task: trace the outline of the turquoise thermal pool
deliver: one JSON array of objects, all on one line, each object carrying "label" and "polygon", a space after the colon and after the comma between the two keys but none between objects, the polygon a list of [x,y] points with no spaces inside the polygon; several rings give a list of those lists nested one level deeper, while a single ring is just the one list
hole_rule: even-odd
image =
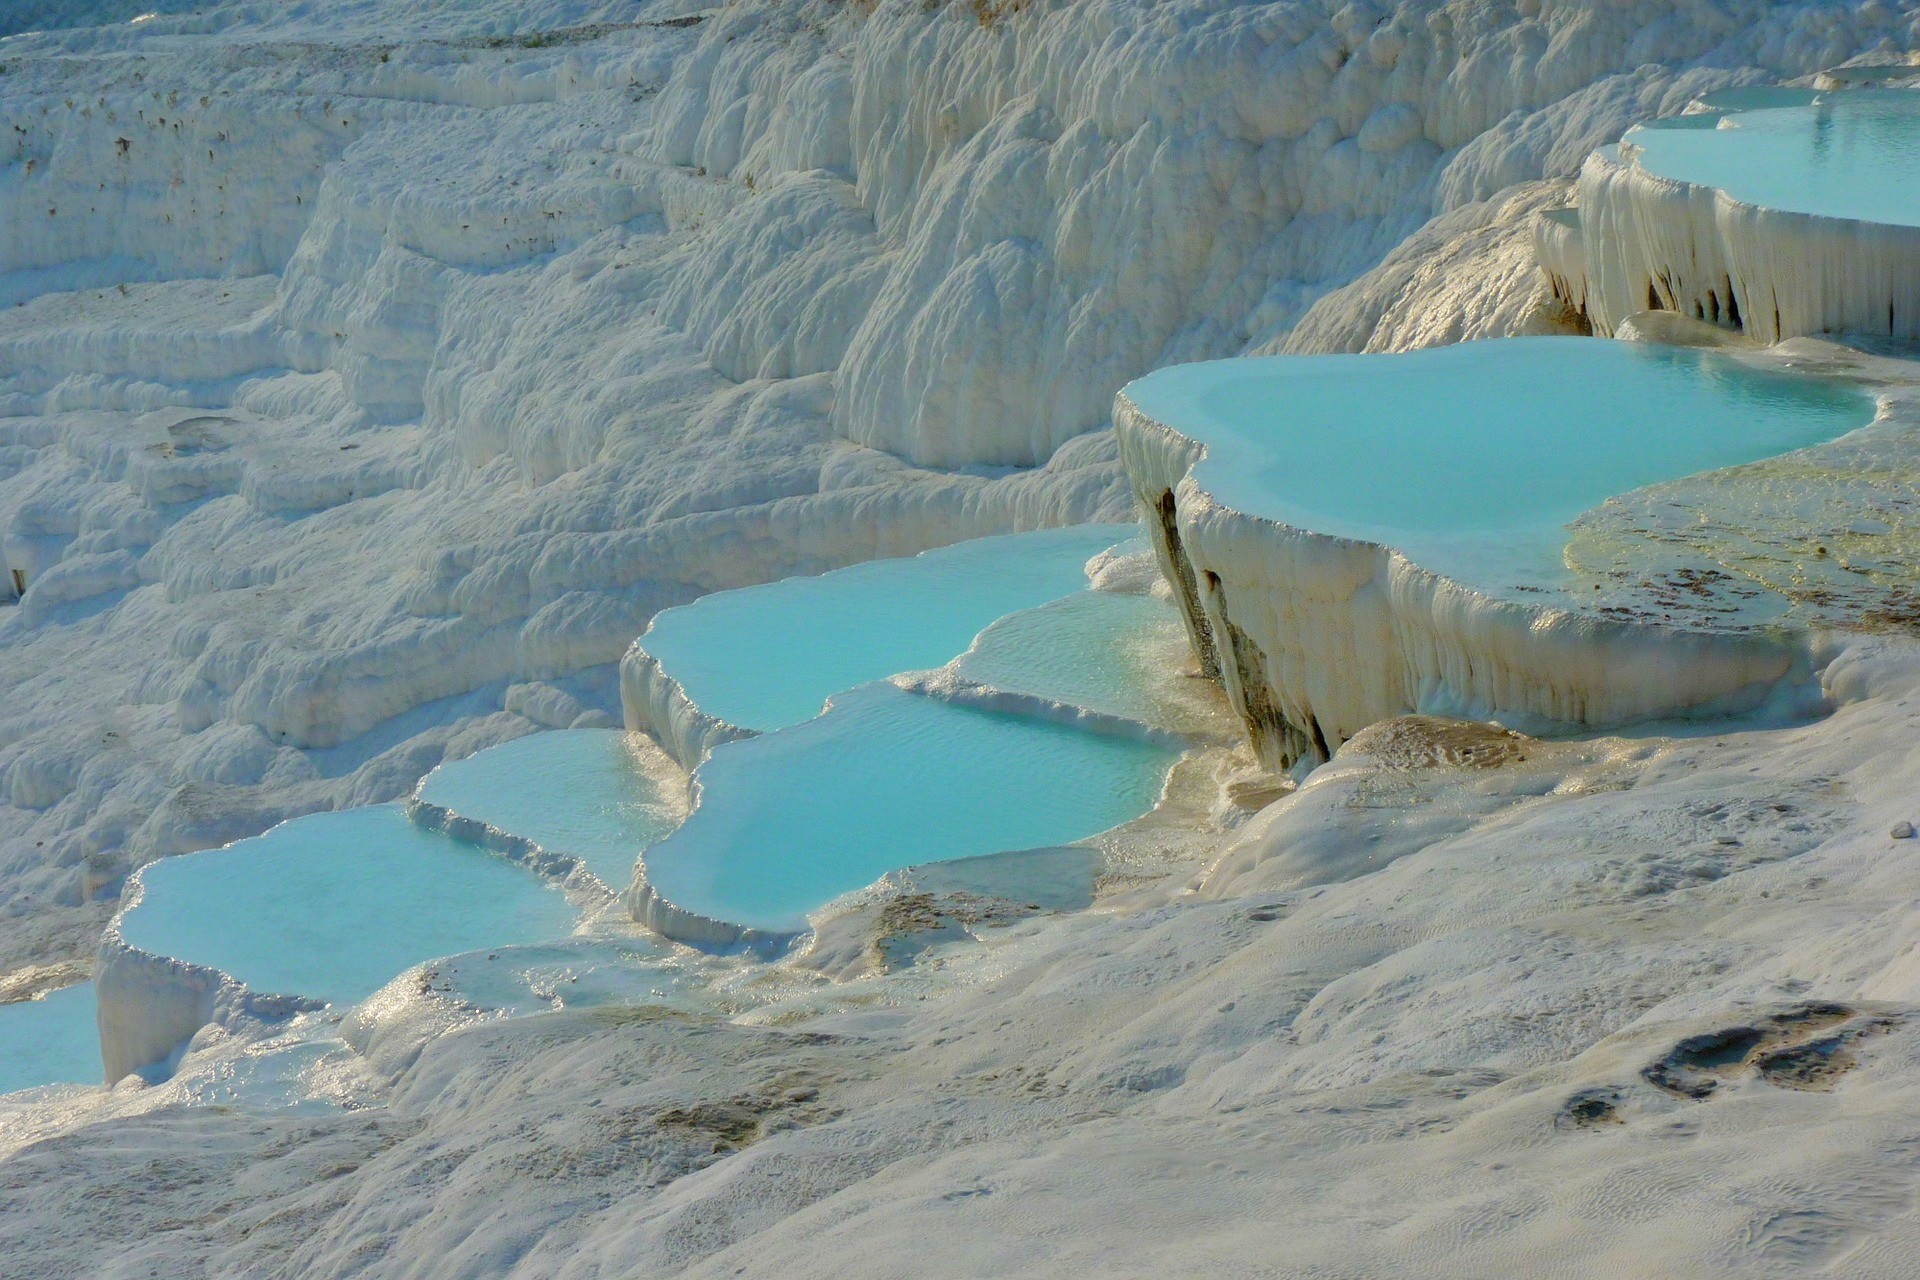
[{"label": "turquoise thermal pool", "polygon": [[626,888],[640,852],[674,828],[684,806],[665,797],[663,787],[684,787],[684,779],[664,779],[650,772],[632,737],[622,730],[575,729],[536,733],[436,768],[423,779],[416,793],[421,800],[528,840],[549,851],[577,857],[604,883],[615,890]]},{"label": "turquoise thermal pool", "polygon": [[1897,89],[1856,89],[1792,100],[1792,90],[1745,97],[1731,94],[1708,100],[1711,106],[1724,102],[1730,110],[1677,117],[1630,130],[1622,141],[1642,169],[1657,176],[1713,187],[1744,203],[1783,211],[1903,226],[1920,226],[1920,93]]},{"label": "turquoise thermal pool", "polygon": [[764,732],[797,724],[818,715],[827,697],[904,671],[940,666],[965,649],[974,636],[999,617],[1082,590],[1085,561],[1134,532],[1131,526],[1087,525],[972,540],[911,557],[867,562],[829,573],[714,594],[659,614],[639,642],[704,714],[737,726]]},{"label": "turquoise thermal pool", "polygon": [[1607,499],[1647,485],[1758,460],[1836,438],[1873,420],[1872,396],[1850,384],[1757,369],[1715,351],[1579,338],[1515,338],[1472,342],[1405,354],[1245,358],[1172,366],[1130,384],[1122,392],[1142,413],[1207,447],[1194,478],[1226,507],[1310,531],[1393,546],[1435,571],[1473,574],[1489,569],[1542,584],[1560,582],[1564,525]]},{"label": "turquoise thermal pool", "polygon": [[122,936],[131,947],[219,969],[257,991],[301,995],[339,1003],[360,1000],[415,963],[472,949],[565,938],[574,928],[575,913],[562,894],[528,870],[459,840],[414,826],[400,805],[383,805],[310,815],[217,850],[163,859],[140,871],[141,900],[119,918]]},{"label": "turquoise thermal pool", "polygon": [[1037,718],[981,710],[903,691],[883,681],[837,695],[826,714],[789,729],[720,746],[700,771],[701,803],[683,826],[644,855],[648,881],[667,901],[687,911],[769,932],[799,932],[808,912],[899,867],[979,854],[1060,844],[1098,833],[1151,809],[1175,752],[1128,737],[1090,733]]},{"label": "turquoise thermal pool", "polygon": [[0,1005],[0,1095],[51,1083],[100,1084],[103,1073],[93,984],[83,983],[53,991],[40,998]]},{"label": "turquoise thermal pool", "polygon": [[1087,590],[1001,619],[985,630],[953,665],[956,674],[976,684],[1159,726],[1181,714],[1155,696],[1156,670],[1185,651],[1186,637],[1174,606],[1151,596]]}]

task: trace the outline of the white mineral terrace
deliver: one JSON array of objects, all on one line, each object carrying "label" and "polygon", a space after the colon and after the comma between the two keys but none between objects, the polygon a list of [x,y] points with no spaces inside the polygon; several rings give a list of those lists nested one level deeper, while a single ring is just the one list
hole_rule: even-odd
[{"label": "white mineral terrace", "polygon": [[1168,687],[1169,648],[1179,624],[1160,599],[1088,588],[1127,555],[1113,545],[1130,527],[1093,525],[968,541],[933,552],[726,592],[662,613],[627,658],[623,679],[629,723],[677,746],[691,769],[695,807],[680,827],[647,846],[626,900],[633,919],[672,938],[702,946],[777,951],[805,932],[818,909],[902,867],[1079,842],[1149,813],[1181,748],[1209,735],[1206,712]]},{"label": "white mineral terrace", "polygon": [[1122,525],[1089,525],[966,541],[913,556],[874,560],[826,573],[707,595],[694,603],[662,611],[633,645],[621,663],[622,700],[627,728],[646,732],[689,771],[719,743],[799,724],[818,715],[829,696],[896,673],[943,664],[985,627],[1006,614],[1073,594],[1086,586],[1083,567],[1090,558],[1131,531]]},{"label": "white mineral terrace", "polygon": [[1850,332],[1909,340],[1920,336],[1920,94],[1901,88],[1869,87],[1827,91],[1759,87],[1707,95],[1683,115],[1633,128],[1618,145],[1593,152],[1577,183],[1577,224],[1564,214],[1535,220],[1536,253],[1559,298],[1584,313],[1596,332],[1610,335],[1632,313],[1659,308],[1742,329],[1763,341],[1828,332]]},{"label": "white mineral terrace", "polygon": [[[1920,1245],[1920,365],[1893,352],[1920,325],[1907,84],[1920,76],[1919,0],[0,0],[0,1280],[661,1280],[1294,1276],[1913,1280]],[[1183,410],[1150,402],[1193,378]]]},{"label": "white mineral terrace", "polygon": [[[1115,405],[1123,457],[1202,663],[1219,674],[1260,755],[1274,766],[1327,755],[1370,723],[1415,711],[1489,718],[1535,730],[1613,724],[1646,717],[1752,708],[1807,674],[1805,636],[1787,622],[1794,604],[1776,593],[1747,589],[1723,571],[1642,553],[1629,572],[1592,572],[1567,555],[1568,542],[1616,497],[1691,475],[1720,475],[1739,493],[1739,466],[1852,434],[1875,419],[1874,398],[1852,381],[1791,375],[1756,359],[1657,344],[1546,338],[1492,341],[1395,356],[1271,357],[1175,366],[1128,385]],[[1674,594],[1714,601],[1714,611],[1674,609]]]}]

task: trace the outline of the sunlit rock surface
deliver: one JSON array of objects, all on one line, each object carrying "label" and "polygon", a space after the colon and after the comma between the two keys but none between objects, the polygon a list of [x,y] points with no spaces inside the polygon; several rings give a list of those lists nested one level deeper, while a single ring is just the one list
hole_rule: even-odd
[{"label": "sunlit rock surface", "polygon": [[[311,6],[120,4],[32,0],[0,13],[0,65],[0,266],[21,360],[0,360],[0,544],[27,597],[0,625],[0,977],[86,965],[130,870],[318,809],[402,799],[435,764],[618,707],[617,661],[652,615],[702,594],[991,534],[1134,514],[1106,416],[1121,384],[1166,363],[1271,350],[1391,350],[1562,325],[1528,251],[1525,214],[1564,195],[1590,151],[1719,87],[1774,83],[1915,46],[1906,3],[1147,4],[1143,0],[925,5],[358,0]],[[899,906],[818,968],[689,957],[594,937],[497,974],[481,952],[401,976],[355,1010],[226,1020],[195,1035],[171,1078],[0,1099],[0,1257],[9,1276],[812,1276],[1187,1273],[1908,1276],[1916,1247],[1913,860],[1916,677],[1899,600],[1913,482],[1892,436],[1767,467],[1807,519],[1783,529],[1759,494],[1695,480],[1658,511],[1595,513],[1590,560],[1638,583],[1653,516],[1670,551],[1795,592],[1794,610],[1884,615],[1820,671],[1832,717],[1774,732],[1739,724],[1595,743],[1589,755],[1451,772],[1380,759],[1377,783],[1319,789],[1211,882],[1216,782],[1251,804],[1285,789],[1229,760],[1174,771],[1191,804],[1032,869],[1033,911],[972,902],[973,870],[898,876]],[[1306,827],[1438,817],[1375,868]],[[1308,887],[1262,858],[1288,848],[1328,854]],[[555,983],[574,973],[612,1000],[569,1009]]]},{"label": "sunlit rock surface", "polygon": [[[586,0],[447,6],[368,0],[297,12],[155,3],[150,20],[96,5],[48,0],[5,15],[15,35],[0,58],[0,296],[19,301],[0,348],[0,542],[29,599],[0,623],[11,687],[0,744],[5,965],[84,955],[125,875],[150,858],[241,839],[299,811],[402,798],[432,766],[544,725],[512,691],[546,685],[603,714],[616,711],[612,668],[655,611],[699,594],[994,533],[1132,513],[1105,421],[1114,390],[1162,363],[1299,341],[1308,350],[1433,342],[1527,326],[1538,285],[1493,226],[1518,185],[1571,176],[1592,149],[1719,86],[1805,75],[1908,33],[1900,11],[1763,4],[1611,11],[1239,6],[1177,11],[1125,1],[1018,6],[634,6]],[[1347,285],[1432,221],[1431,252],[1400,260],[1378,288]]]}]

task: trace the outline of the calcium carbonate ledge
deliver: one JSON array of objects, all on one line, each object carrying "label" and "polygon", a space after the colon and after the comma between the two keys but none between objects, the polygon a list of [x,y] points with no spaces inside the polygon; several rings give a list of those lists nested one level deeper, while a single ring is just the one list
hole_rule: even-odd
[{"label": "calcium carbonate ledge", "polygon": [[1258,756],[1271,769],[1324,759],[1371,723],[1414,713],[1492,720],[1535,733],[1608,727],[1650,718],[1731,713],[1755,708],[1812,674],[1810,641],[1804,631],[1784,627],[1720,632],[1601,617],[1565,608],[1495,598],[1417,565],[1392,547],[1305,530],[1222,506],[1197,483],[1192,470],[1206,455],[1205,445],[1146,415],[1122,392],[1114,409],[1119,446],[1163,573],[1173,589],[1203,669],[1220,681]]},{"label": "calcium carbonate ledge", "polygon": [[[1081,732],[1110,735],[1140,741],[1182,753],[1226,744],[1225,732],[1178,731],[1124,715],[1104,712],[1041,696],[998,688],[959,676],[951,664],[946,668],[895,675],[888,682],[908,693],[973,708],[1059,724]],[[778,930],[746,926],[678,906],[649,881],[647,873],[647,851],[641,851],[633,881],[620,898],[634,921],[672,940],[713,951],[741,951],[768,957],[784,953],[812,929]],[[700,774],[696,771],[690,780],[690,812],[701,804]],[[752,731],[739,731],[739,738],[760,736]]]},{"label": "calcium carbonate ledge", "polygon": [[[118,910],[102,936],[95,977],[101,1047],[106,1081],[112,1083],[131,1073],[154,1073],[175,1060],[207,1025],[234,1026],[247,1022],[274,1022],[327,1007],[326,1001],[295,994],[257,991],[222,969],[148,951],[126,942],[119,922],[142,902],[146,890],[140,871],[130,878]],[[618,896],[572,856],[550,852],[538,844],[412,796],[405,805],[407,818],[418,827],[457,838],[514,863],[557,885],[575,910],[586,915],[610,906]]]},{"label": "calcium carbonate ledge", "polygon": [[405,802],[406,816],[415,826],[471,844],[524,867],[559,887],[584,915],[609,904],[618,896],[618,886],[609,886],[575,856],[551,851],[534,841],[421,798],[417,790]]},{"label": "calcium carbonate ledge", "polygon": [[[1739,199],[1716,187],[1655,174],[1644,168],[1634,142],[1625,141],[1590,154],[1577,181],[1577,209],[1536,216],[1533,228],[1537,259],[1556,296],[1585,315],[1595,333],[1609,337],[1628,316],[1659,308],[1742,330],[1767,344],[1796,336],[1844,332],[1920,341],[1920,227],[1768,208]],[[1812,90],[1735,90],[1699,100],[1690,115],[1662,127],[1713,127],[1723,116],[1746,109],[1812,104]]]},{"label": "calcium carbonate ledge", "polygon": [[758,731],[737,726],[703,711],[686,693],[680,681],[668,675],[660,661],[643,648],[644,635],[632,644],[620,663],[620,681],[624,726],[628,731],[648,733],[668,755],[690,774],[722,743],[757,736]]},{"label": "calcium carbonate ledge", "polygon": [[95,978],[101,1051],[106,1083],[111,1084],[130,1074],[167,1070],[202,1029],[211,1024],[230,1026],[246,1020],[273,1022],[325,1007],[325,1003],[302,996],[254,992],[220,969],[150,952],[126,943],[120,928],[121,917],[138,905],[145,890],[137,872],[129,881],[119,909],[102,936]]},{"label": "calcium carbonate ledge", "polygon": [[[805,931],[775,931],[744,926],[683,908],[662,895],[648,879],[644,849],[637,860],[632,882],[620,898],[632,920],[666,938],[706,950],[727,952],[743,951],[770,958],[787,950]],[[689,815],[699,807],[702,790],[699,774],[694,770],[689,782]],[[738,737],[754,737],[758,734],[744,730]],[[705,759],[705,749],[697,759]]]}]

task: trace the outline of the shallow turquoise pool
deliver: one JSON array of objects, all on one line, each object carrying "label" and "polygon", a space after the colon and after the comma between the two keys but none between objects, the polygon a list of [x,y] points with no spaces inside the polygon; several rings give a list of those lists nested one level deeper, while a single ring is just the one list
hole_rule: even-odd
[{"label": "shallow turquoise pool", "polygon": [[978,684],[1154,725],[1167,719],[1171,711],[1155,694],[1169,652],[1185,645],[1185,634],[1174,606],[1150,596],[1089,590],[999,619],[976,638],[971,648],[953,664],[958,675]]},{"label": "shallow turquoise pool", "polygon": [[1443,572],[1485,560],[1509,567],[1526,561],[1541,575],[1556,573],[1565,523],[1610,497],[1658,482],[1753,461],[1838,437],[1872,420],[1875,402],[1862,390],[1830,380],[1755,370],[1719,352],[1576,337],[1483,340],[1406,354],[1244,358],[1167,367],[1131,384],[1123,392],[1147,415],[1207,445],[1208,455],[1195,470],[1198,483],[1227,506],[1303,529],[1393,545]]},{"label": "shallow turquoise pool", "polygon": [[526,839],[550,851],[578,857],[603,882],[617,891],[627,887],[640,852],[674,828],[683,807],[663,795],[663,786],[684,785],[682,780],[663,780],[648,770],[631,737],[622,730],[577,729],[537,733],[438,767],[422,780],[417,793],[422,800]]},{"label": "shallow turquoise pool", "polygon": [[775,931],[798,931],[808,912],[899,867],[999,851],[1055,845],[1097,833],[1151,809],[1174,753],[1127,737],[1093,734],[1040,719],[967,708],[876,682],[835,697],[827,714],[794,727],[719,747],[701,771],[702,802],[683,826],[644,855],[648,878],[668,902],[730,923]]},{"label": "shallow turquoise pool", "polygon": [[1062,529],[972,540],[912,557],[868,562],[829,573],[716,594],[658,614],[640,642],[704,713],[744,728],[769,732],[813,718],[832,694],[905,671],[941,666],[965,649],[976,634],[999,617],[1085,588],[1085,561],[1134,532],[1133,526],[1085,525]]},{"label": "shallow turquoise pool", "polygon": [[96,1019],[96,1002],[92,982],[62,988],[37,999],[0,1005],[0,1094],[52,1083],[101,1084],[103,1069]]},{"label": "shallow turquoise pool", "polygon": [[130,946],[223,970],[255,990],[346,1002],[362,999],[410,966],[428,959],[492,946],[560,939],[571,933],[576,915],[562,894],[532,872],[464,842],[414,826],[400,805],[383,805],[304,816],[222,849],[164,859],[139,872],[144,891],[139,903],[121,916],[121,933]]},{"label": "shallow turquoise pool", "polygon": [[1920,227],[1920,93],[1895,89],[1858,89],[1819,95],[1807,103],[1777,105],[1794,92],[1716,98],[1735,109],[1727,114],[1680,117],[1629,130],[1624,143],[1639,149],[1639,164],[1651,174],[1718,188],[1737,200],[1763,207],[1831,217]]}]

